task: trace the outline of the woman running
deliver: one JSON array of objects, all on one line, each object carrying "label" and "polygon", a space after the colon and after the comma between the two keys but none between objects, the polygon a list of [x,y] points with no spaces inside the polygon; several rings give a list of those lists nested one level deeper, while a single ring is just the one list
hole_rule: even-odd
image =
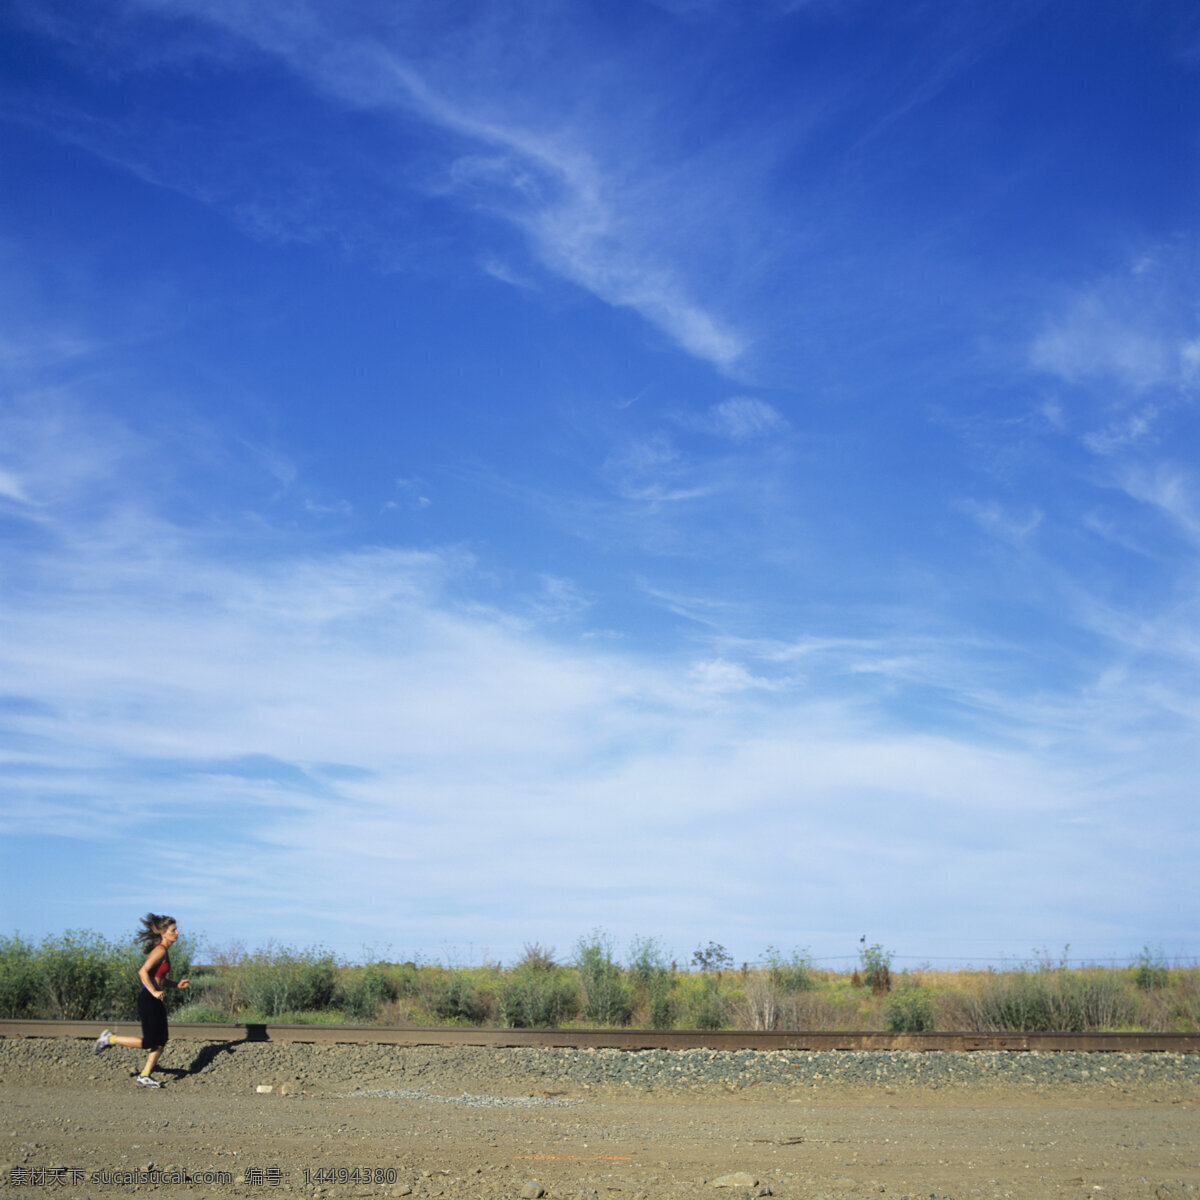
[{"label": "woman running", "polygon": [[156,1088],[162,1086],[151,1076],[168,1038],[167,1015],[163,997],[167,988],[188,988],[189,979],[172,982],[167,977],[171,968],[168,950],[179,936],[175,918],[148,913],[141,921],[142,929],[137,936],[148,955],[138,973],[143,986],[138,996],[137,1006],[142,1028],[142,1038],[115,1035],[107,1028],[95,1042],[94,1052],[98,1054],[110,1045],[149,1050],[145,1065],[136,1082],[140,1086]]}]

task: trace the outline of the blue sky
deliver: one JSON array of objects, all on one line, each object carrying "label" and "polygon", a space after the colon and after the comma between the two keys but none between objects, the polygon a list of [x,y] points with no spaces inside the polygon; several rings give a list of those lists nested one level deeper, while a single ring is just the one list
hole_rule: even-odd
[{"label": "blue sky", "polygon": [[145,910],[168,911],[212,945],[326,945],[341,954],[510,961],[534,940],[566,957],[581,934],[655,937],[681,962],[710,939],[753,961],[770,945],[848,962],[864,934],[908,965],[1029,959],[1040,947],[1082,958],[1196,957],[1200,669],[1200,13],[1181,2],[878,3],[867,0],[406,1],[14,0],[0,17],[0,728],[5,928],[34,938],[75,927],[122,936]]}]

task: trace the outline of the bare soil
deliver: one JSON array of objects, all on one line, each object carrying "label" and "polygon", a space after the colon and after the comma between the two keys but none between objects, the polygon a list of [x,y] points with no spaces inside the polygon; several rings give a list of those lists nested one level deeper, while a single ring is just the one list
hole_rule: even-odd
[{"label": "bare soil", "polygon": [[[513,1197],[583,1198],[732,1197],[767,1194],[800,1200],[822,1197],[1156,1197],[1200,1197],[1200,1098],[1189,1089],[1044,1087],[856,1088],[715,1087],[688,1091],[574,1086],[547,1095],[545,1078],[492,1080],[493,1093],[472,1092],[488,1080],[426,1076],[417,1087],[363,1087],[351,1079],[318,1076],[268,1085],[190,1086],[183,1072],[160,1090],[133,1087],[129,1060],[113,1069],[40,1078],[28,1069],[7,1071],[0,1085],[0,1167],[7,1192],[85,1197],[151,1192],[184,1196],[224,1196],[302,1191],[318,1196]],[[723,1177],[736,1173],[745,1177],[724,1187]]]}]

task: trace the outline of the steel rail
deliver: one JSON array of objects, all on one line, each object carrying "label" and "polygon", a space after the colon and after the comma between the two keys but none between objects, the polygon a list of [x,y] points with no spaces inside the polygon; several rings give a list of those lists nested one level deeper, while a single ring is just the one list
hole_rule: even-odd
[{"label": "steel rail", "polygon": [[[612,1029],[571,1029],[539,1030],[465,1027],[413,1027],[361,1025],[231,1024],[171,1022],[170,1031],[173,1040],[231,1043],[265,1042],[327,1044],[358,1044],[437,1047],[470,1046],[501,1048],[522,1047],[637,1050],[674,1049],[828,1051],[1035,1051],[1200,1053],[1200,1034],[1103,1032],[1087,1033],[979,1032],[956,1031],[911,1033],[864,1031],[728,1031]],[[0,1039],[34,1038],[94,1039],[104,1025],[94,1021],[0,1019]],[[137,1021],[120,1022],[132,1032],[138,1029]],[[119,1032],[118,1023],[109,1026]]]}]

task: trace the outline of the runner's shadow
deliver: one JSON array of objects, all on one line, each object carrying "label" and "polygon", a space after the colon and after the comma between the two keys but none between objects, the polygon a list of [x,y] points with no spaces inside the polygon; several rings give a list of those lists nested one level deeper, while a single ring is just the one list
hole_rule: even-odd
[{"label": "runner's shadow", "polygon": [[245,1027],[247,1032],[244,1038],[223,1042],[206,1043],[186,1068],[168,1068],[163,1070],[163,1074],[171,1074],[181,1077],[197,1074],[209,1067],[220,1055],[236,1053],[236,1048],[249,1043],[268,1042],[267,1028],[265,1024],[249,1024]]}]

